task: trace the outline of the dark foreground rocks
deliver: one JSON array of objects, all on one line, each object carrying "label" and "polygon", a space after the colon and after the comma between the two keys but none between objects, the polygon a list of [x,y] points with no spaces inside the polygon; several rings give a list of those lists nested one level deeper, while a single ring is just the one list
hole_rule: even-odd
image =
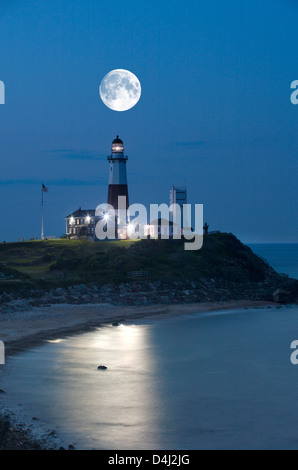
[{"label": "dark foreground rocks", "polygon": [[20,425],[16,425],[11,422],[9,415],[0,415],[0,450],[45,450],[50,448],[45,440],[39,440],[35,439],[28,429]]}]

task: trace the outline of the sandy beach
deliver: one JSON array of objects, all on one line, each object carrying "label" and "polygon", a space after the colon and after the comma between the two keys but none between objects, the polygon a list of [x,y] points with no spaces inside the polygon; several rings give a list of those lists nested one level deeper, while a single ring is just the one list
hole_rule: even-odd
[{"label": "sandy beach", "polygon": [[217,302],[185,304],[142,306],[117,306],[109,304],[94,304],[76,305],[60,304],[42,308],[36,307],[29,311],[8,313],[1,314],[0,325],[0,339],[6,344],[6,354],[13,354],[29,348],[46,340],[54,339],[65,336],[77,334],[91,330],[105,324],[115,322],[121,322],[143,318],[163,318],[194,313],[204,313],[209,311],[226,310],[246,308],[259,308],[277,306],[269,302],[240,300],[240,301]]}]

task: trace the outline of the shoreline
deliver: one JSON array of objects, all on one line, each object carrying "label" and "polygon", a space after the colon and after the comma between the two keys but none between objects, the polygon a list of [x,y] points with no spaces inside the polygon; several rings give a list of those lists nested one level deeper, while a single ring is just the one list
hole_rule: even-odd
[{"label": "shoreline", "polygon": [[162,304],[146,306],[116,306],[108,303],[75,305],[71,304],[57,304],[46,307],[35,307],[28,311],[5,314],[0,315],[0,340],[5,343],[6,351],[6,356],[11,356],[29,349],[46,341],[84,333],[95,329],[109,323],[130,321],[148,318],[153,319],[168,318],[195,313],[204,313],[214,311],[218,311],[257,308],[279,308],[279,305],[273,302],[260,301],[236,300],[232,301],[180,304]]}]

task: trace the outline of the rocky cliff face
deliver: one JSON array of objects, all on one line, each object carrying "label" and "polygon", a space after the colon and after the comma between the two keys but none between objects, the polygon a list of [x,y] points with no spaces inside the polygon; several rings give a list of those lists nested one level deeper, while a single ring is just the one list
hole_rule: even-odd
[{"label": "rocky cliff face", "polygon": [[15,292],[3,293],[0,297],[0,312],[26,311],[34,307],[48,306],[54,304],[76,304],[107,303],[117,305],[137,305],[174,304],[205,302],[222,302],[232,300],[276,301],[278,303],[294,303],[298,301],[298,281],[267,280],[260,282],[253,282],[239,283],[231,281],[222,281],[214,279],[202,279],[198,281],[175,281],[171,282],[153,281],[147,281],[116,284],[104,284],[99,286],[95,284],[88,285],[82,284],[61,288],[53,288],[48,290],[36,289]]}]

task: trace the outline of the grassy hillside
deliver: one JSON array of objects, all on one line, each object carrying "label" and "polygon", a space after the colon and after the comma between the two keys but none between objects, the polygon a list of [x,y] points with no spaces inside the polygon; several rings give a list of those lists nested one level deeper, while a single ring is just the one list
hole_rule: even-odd
[{"label": "grassy hillside", "polygon": [[[106,252],[112,247],[128,247],[135,242],[127,241],[117,241],[111,242],[93,243],[86,240],[70,240],[58,239],[60,240],[40,241],[35,241],[0,244],[0,272],[11,272],[16,279],[13,281],[17,283],[17,279],[25,281],[41,281],[56,282],[66,278],[74,281],[80,278],[80,273],[73,267],[78,264],[78,260],[83,260]],[[55,267],[60,264],[64,264],[62,270]]]},{"label": "grassy hillside", "polygon": [[255,281],[261,281],[275,274],[268,264],[254,254],[251,249],[244,245],[232,234],[215,234],[204,237],[204,244],[202,249],[197,251],[185,251],[183,240],[152,240],[104,242],[94,243],[84,240],[55,240],[0,244],[0,289],[9,285],[40,284],[67,284],[79,282],[91,283],[122,282],[129,280],[129,273],[140,270],[147,271],[151,279],[176,280],[208,278],[219,278],[238,282]]}]

